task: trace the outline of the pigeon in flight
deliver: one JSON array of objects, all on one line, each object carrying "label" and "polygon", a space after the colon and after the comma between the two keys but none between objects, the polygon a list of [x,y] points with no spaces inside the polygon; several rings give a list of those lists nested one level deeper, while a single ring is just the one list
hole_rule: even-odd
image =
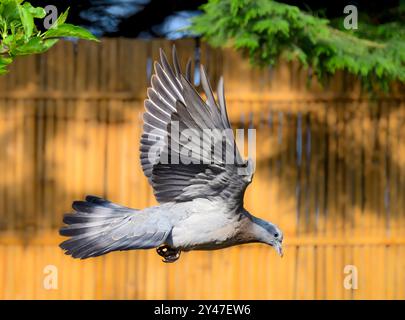
[{"label": "pigeon in flight", "polygon": [[59,245],[65,252],[75,258],[86,258],[99,256],[116,250],[149,249],[156,248],[157,253],[163,257],[163,262],[174,262],[179,258],[182,251],[219,249],[241,244],[257,242],[273,246],[281,257],[283,233],[276,225],[254,216],[244,208],[243,201],[245,190],[252,180],[254,170],[252,159],[243,160],[237,148],[226,109],[223,80],[219,81],[216,100],[204,69],[201,65],[201,81],[206,97],[205,102],[190,83],[190,60],[184,75],[181,70],[175,48],[173,48],[173,66],[170,65],[164,52],[160,50],[160,62],[154,64],[155,72],[151,79],[151,87],[147,89],[147,97],[145,104],[144,123],[140,151],[142,169],[153,189],[159,205],[139,210],[119,205],[95,196],[87,196],[85,201],[75,201],[72,206],[75,212],[64,215],[63,221],[67,225],[60,229],[60,235],[70,237]]}]

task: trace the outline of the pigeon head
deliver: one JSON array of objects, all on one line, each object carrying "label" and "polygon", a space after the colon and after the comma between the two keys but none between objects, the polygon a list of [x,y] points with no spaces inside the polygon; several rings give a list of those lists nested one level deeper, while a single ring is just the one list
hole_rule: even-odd
[{"label": "pigeon head", "polygon": [[257,241],[267,244],[273,247],[282,258],[283,255],[282,245],[283,237],[283,233],[276,225],[262,219],[252,216],[253,228],[254,235]]}]

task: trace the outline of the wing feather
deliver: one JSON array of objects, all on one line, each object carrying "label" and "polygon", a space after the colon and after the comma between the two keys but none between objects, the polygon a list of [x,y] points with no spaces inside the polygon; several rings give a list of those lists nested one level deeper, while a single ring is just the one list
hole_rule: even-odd
[{"label": "wing feather", "polygon": [[[235,142],[226,107],[223,79],[219,80],[216,100],[205,69],[201,65],[201,82],[207,101],[204,101],[191,83],[191,59],[187,63],[185,76],[182,73],[175,48],[173,48],[173,69],[162,49],[160,53],[160,62],[155,62],[154,67],[155,72],[151,79],[151,86],[147,92],[148,99],[145,100],[144,131],[141,137],[141,164],[145,174],[153,187],[155,196],[159,202],[174,202],[189,201],[199,197],[224,200],[232,208],[242,205],[244,192],[253,175],[253,167],[251,161],[243,161]],[[244,175],[240,175],[239,169],[244,169]],[[226,160],[235,158],[231,164]],[[186,155],[187,162],[182,161]]]}]

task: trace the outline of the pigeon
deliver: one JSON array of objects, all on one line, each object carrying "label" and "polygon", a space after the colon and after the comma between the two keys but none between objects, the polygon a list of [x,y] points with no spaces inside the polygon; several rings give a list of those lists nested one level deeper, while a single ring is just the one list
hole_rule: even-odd
[{"label": "pigeon", "polygon": [[60,230],[60,235],[70,237],[59,245],[67,255],[81,259],[100,256],[113,251],[144,249],[155,249],[164,262],[174,262],[179,259],[181,252],[196,250],[215,250],[248,243],[261,243],[273,247],[279,255],[283,255],[282,247],[283,233],[276,225],[253,215],[245,209],[243,200],[246,188],[251,183],[254,172],[254,164],[251,158],[244,160],[238,150],[227,112],[225,99],[223,77],[219,79],[216,100],[204,67],[200,66],[201,83],[205,97],[205,101],[191,83],[191,60],[187,63],[186,72],[182,73],[175,47],[172,48],[172,66],[168,61],[166,54],[160,49],[160,62],[155,61],[151,84],[147,91],[147,98],[144,103],[143,128],[140,144],[140,160],[143,171],[153,189],[155,197],[159,205],[142,209],[129,208],[95,196],[87,196],[84,201],[76,201],[72,203],[73,212],[65,214],[63,218],[64,225]]}]

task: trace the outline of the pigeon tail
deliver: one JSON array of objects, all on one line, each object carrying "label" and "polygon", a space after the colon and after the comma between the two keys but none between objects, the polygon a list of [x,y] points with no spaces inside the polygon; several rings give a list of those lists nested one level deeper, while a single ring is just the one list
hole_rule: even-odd
[{"label": "pigeon tail", "polygon": [[79,258],[83,259],[102,255],[112,251],[136,249],[148,249],[157,247],[164,243],[171,230],[171,226],[161,217],[157,219],[156,215],[140,210],[133,209],[115,204],[107,200],[92,196],[87,196],[85,201],[75,201],[72,206],[75,211],[74,213],[65,214],[63,220],[66,225],[60,229],[60,235],[70,237],[70,238],[59,245],[65,252],[75,258]]}]

